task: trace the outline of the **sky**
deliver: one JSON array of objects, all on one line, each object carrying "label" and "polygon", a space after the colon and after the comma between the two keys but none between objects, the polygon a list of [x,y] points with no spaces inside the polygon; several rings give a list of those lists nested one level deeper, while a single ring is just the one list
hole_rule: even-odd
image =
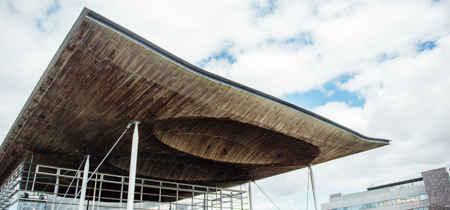
[{"label": "sky", "polygon": [[[341,192],[346,193],[364,191],[367,187],[426,169],[450,160],[450,108],[450,30],[450,1],[446,0],[326,0],[322,1],[304,0],[233,0],[213,1],[203,0],[127,1],[109,0],[87,1],[64,1],[44,0],[38,1],[0,0],[0,140],[5,137],[36,84],[83,8],[87,7],[130,30],[183,59],[206,70],[275,96],[305,108],[368,136],[392,140],[391,145],[321,164],[313,166],[319,204],[327,202],[330,194]],[[257,183],[281,209],[306,209],[307,169],[302,169],[257,181]],[[263,210],[276,209],[257,187],[253,186],[254,209]],[[309,209],[313,209],[313,200],[310,194]]]}]

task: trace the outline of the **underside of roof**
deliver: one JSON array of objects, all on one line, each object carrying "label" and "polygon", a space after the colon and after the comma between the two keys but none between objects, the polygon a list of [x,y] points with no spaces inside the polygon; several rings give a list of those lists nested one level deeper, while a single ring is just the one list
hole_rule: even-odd
[{"label": "underside of roof", "polygon": [[[121,134],[129,122],[140,120],[139,133],[138,176],[208,185],[229,186],[260,179],[305,167],[310,163],[317,164],[390,144],[387,140],[366,137],[338,124],[299,107],[203,70],[171,54],[130,31],[85,8],[69,33],[25,105],[0,148],[0,164],[7,167],[0,167],[0,184],[8,176],[13,167],[27,151],[39,153],[59,160],[80,163],[85,154],[91,154],[91,164],[98,164]],[[131,146],[131,132],[128,132],[107,160],[101,170],[117,173],[126,173],[129,167]]]}]

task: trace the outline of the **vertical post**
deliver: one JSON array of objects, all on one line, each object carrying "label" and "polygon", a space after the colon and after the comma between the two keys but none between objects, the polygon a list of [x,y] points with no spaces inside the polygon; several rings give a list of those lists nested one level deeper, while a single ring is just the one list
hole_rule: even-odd
[{"label": "vertical post", "polygon": [[160,210],[162,198],[162,182],[159,182],[159,195],[158,202],[159,202],[158,206],[158,210]]},{"label": "vertical post", "polygon": [[81,176],[80,177],[81,173],[76,173],[76,178],[77,176],[76,180],[75,195],[75,200],[79,195],[78,190],[79,192],[78,186],[79,188],[79,180],[81,179],[79,179]]},{"label": "vertical post", "polygon": [[206,192],[204,195],[203,205],[203,209],[206,209],[207,210],[207,202],[206,198],[207,200],[206,196]]},{"label": "vertical post", "polygon": [[142,209],[143,197],[143,192],[144,184],[144,180],[141,180],[140,184],[141,182],[141,188],[140,203],[141,203],[140,206]]},{"label": "vertical post", "polygon": [[230,191],[230,209],[233,210],[233,191]]},{"label": "vertical post", "polygon": [[81,192],[79,206],[79,210],[83,210],[84,209],[84,205],[86,193],[87,184],[89,171],[89,167],[90,167],[89,163],[90,155],[87,155],[86,161],[83,173],[83,177],[82,184]]},{"label": "vertical post", "polygon": [[59,182],[61,169],[59,168],[57,169],[56,178],[54,190],[54,195],[52,203],[51,210],[54,210],[55,209],[55,205],[57,200],[57,198],[59,187]]},{"label": "vertical post", "polygon": [[222,189],[220,191],[220,210],[222,210],[223,206],[223,202]]},{"label": "vertical post", "polygon": [[[213,210],[212,205],[212,201],[213,200],[209,201],[210,197],[209,198],[210,194],[210,188],[207,188],[207,197],[206,202],[207,206],[206,204],[207,208],[205,209],[209,210],[207,209]],[[209,208],[209,205],[211,205],[211,208]]]},{"label": "vertical post", "polygon": [[120,205],[121,206],[122,206],[123,196],[123,192],[124,188],[123,190],[124,187],[125,179],[123,176],[121,179],[121,189],[120,193],[121,191],[120,196],[120,203],[119,201]]},{"label": "vertical post", "polygon": [[191,196],[191,209],[193,210],[194,208],[194,186],[191,186],[192,191],[191,194],[192,198]]},{"label": "vertical post", "polygon": [[36,181],[37,174],[39,171],[39,165],[36,165],[36,167],[34,177],[31,191],[34,191],[34,189]]},{"label": "vertical post", "polygon": [[34,153],[33,152],[31,159],[31,161],[29,165],[27,180],[25,190],[27,191],[28,189],[28,185],[30,177],[32,164],[33,162],[34,157]]},{"label": "vertical post", "polygon": [[95,208],[95,203],[96,191],[98,176],[98,170],[96,173],[94,188],[93,196],[92,205],[92,209],[94,210]]},{"label": "vertical post", "polygon": [[240,186],[241,203],[241,209],[244,209],[244,205],[243,198],[244,196],[242,188],[242,183]]},{"label": "vertical post", "polygon": [[137,162],[138,148],[139,135],[138,130],[138,124],[140,124],[140,122],[138,121],[134,121],[135,127],[132,140],[132,148],[130,160],[130,171],[129,175],[128,192],[127,206],[127,210],[133,210],[134,206],[134,201],[136,173]]},{"label": "vertical post", "polygon": [[312,188],[314,200],[315,205],[315,209],[318,210],[318,205],[316,195],[315,185],[313,173],[312,166],[312,164],[308,164],[308,168],[310,173],[311,181]]},{"label": "vertical post", "polygon": [[176,190],[176,198],[175,205],[175,209],[178,209],[178,205],[179,193],[179,184],[176,184],[177,189]]},{"label": "vertical post", "polygon": [[253,210],[252,199],[251,186],[251,182],[249,182],[248,184],[249,188],[248,186],[249,198],[250,210]]},{"label": "vertical post", "polygon": [[216,201],[215,199],[216,205],[216,210],[218,207],[218,200],[217,187],[217,182],[216,184],[215,193],[216,197]]},{"label": "vertical post", "polygon": [[105,179],[103,179],[104,175],[102,174],[101,174],[100,179],[100,184],[99,191],[98,202],[99,204],[97,205],[101,205],[101,199],[102,195],[101,197],[102,189],[103,180]]}]

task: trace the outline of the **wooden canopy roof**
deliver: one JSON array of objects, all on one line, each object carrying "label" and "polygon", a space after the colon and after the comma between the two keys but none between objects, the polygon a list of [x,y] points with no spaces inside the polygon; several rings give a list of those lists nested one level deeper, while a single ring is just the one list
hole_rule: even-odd
[{"label": "wooden canopy roof", "polygon": [[[308,163],[317,164],[390,144],[388,140],[366,137],[343,126],[294,105],[203,70],[177,57],[128,30],[85,8],[62,44],[19,115],[0,148],[0,185],[27,151],[39,153],[54,158],[53,163],[57,160],[80,163],[85,154],[91,154],[91,165],[98,164],[130,122],[137,120],[141,122],[138,161],[138,176],[208,185],[228,186],[259,179],[306,167]],[[100,170],[125,174],[128,170],[132,132],[128,132]]]}]

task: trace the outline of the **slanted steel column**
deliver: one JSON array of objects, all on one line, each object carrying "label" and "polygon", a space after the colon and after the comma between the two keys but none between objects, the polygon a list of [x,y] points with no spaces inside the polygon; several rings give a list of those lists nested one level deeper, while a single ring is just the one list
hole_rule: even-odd
[{"label": "slanted steel column", "polygon": [[83,210],[84,209],[84,205],[86,193],[87,184],[89,171],[89,163],[90,155],[87,155],[86,160],[86,161],[83,174],[82,186],[79,205],[79,210]]},{"label": "slanted steel column", "polygon": [[251,185],[251,180],[248,184],[249,199],[250,210],[253,210],[252,200]]},{"label": "slanted steel column", "polygon": [[315,209],[317,210],[319,209],[318,206],[316,195],[315,185],[313,173],[312,168],[312,164],[308,164],[308,168],[310,173],[311,182],[313,194],[315,206]]},{"label": "slanted steel column", "polygon": [[32,164],[33,164],[34,154],[33,152],[31,159],[31,161],[29,165],[27,180],[25,188],[26,192],[28,189],[28,185],[30,177]]},{"label": "slanted steel column", "polygon": [[128,191],[127,206],[127,210],[133,210],[134,206],[134,200],[136,177],[137,156],[138,154],[138,143],[139,139],[138,128],[139,121],[134,121],[135,127],[132,140],[132,148],[130,160],[130,171],[129,176]]}]

